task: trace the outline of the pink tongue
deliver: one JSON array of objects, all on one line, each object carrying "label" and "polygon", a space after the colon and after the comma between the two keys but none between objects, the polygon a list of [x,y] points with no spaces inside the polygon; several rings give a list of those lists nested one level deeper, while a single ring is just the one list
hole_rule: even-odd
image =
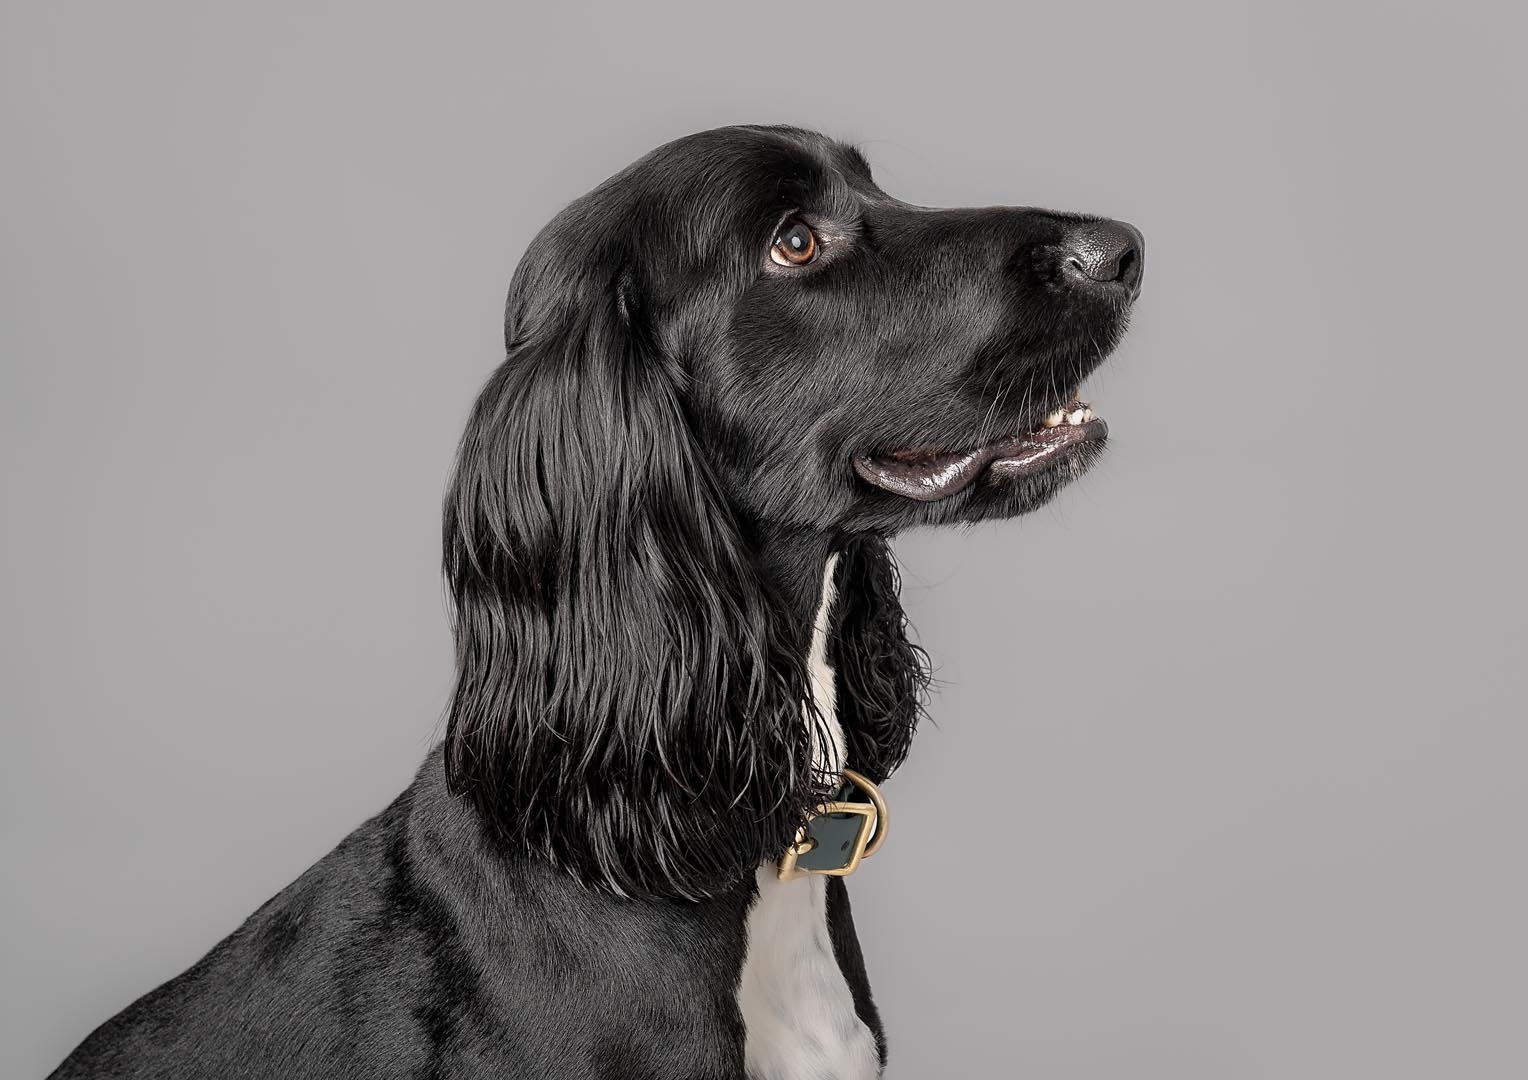
[{"label": "pink tongue", "polygon": [[955,495],[969,487],[989,465],[995,475],[1012,478],[1030,475],[1045,467],[1050,457],[1084,434],[1079,426],[1062,425],[1028,433],[972,450],[893,457],[854,456],[853,464],[858,475],[866,481],[891,493],[918,501],[931,502]]}]

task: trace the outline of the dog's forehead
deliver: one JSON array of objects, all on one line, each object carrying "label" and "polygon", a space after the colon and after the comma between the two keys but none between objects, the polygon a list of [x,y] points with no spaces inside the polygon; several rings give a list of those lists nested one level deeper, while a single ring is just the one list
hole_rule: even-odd
[{"label": "dog's forehead", "polygon": [[797,129],[776,129],[772,132],[782,139],[782,145],[778,179],[799,185],[801,197],[830,202],[848,202],[874,188],[870,165],[864,156],[857,148],[819,133]]},{"label": "dog's forehead", "polygon": [[825,209],[836,208],[846,210],[866,196],[878,196],[880,192],[872,177],[869,162],[857,148],[820,135],[818,144],[805,149],[814,167],[807,189],[802,192],[803,200],[816,202]]},{"label": "dog's forehead", "polygon": [[857,148],[814,131],[792,127],[736,126],[713,129],[677,140],[661,148],[651,159],[659,175],[673,179],[676,173],[684,174],[691,196],[718,198],[733,202],[756,202],[770,208],[793,209],[809,205],[824,209],[847,209],[865,196],[878,194],[867,159]]},{"label": "dog's forehead", "polygon": [[869,179],[870,167],[862,153],[855,147],[816,131],[790,126],[740,125],[713,129],[677,140],[669,145],[687,152],[710,150],[722,155],[738,156],[746,160],[774,160],[783,165],[793,164],[847,175],[856,174]]}]

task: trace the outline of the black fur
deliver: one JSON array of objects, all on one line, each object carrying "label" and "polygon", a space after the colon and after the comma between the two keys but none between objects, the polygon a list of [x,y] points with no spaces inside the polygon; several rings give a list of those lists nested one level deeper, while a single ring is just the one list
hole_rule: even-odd
[{"label": "black fur", "polygon": [[[1109,350],[1122,332],[1129,301],[1078,292],[1056,268],[1067,230],[1090,219],[1032,210],[926,211],[885,196],[858,151],[797,128],[725,128],[669,143],[569,206],[529,246],[512,281],[506,313],[507,359],[483,388],[469,419],[444,509],[445,574],[456,612],[457,672],[446,737],[409,789],[189,970],[97,1029],[55,1077],[741,1077],[744,1029],[735,998],[757,865],[777,858],[832,780],[815,766],[805,657],[826,558],[840,556],[830,650],[850,765],[883,780],[907,755],[927,678],[921,652],[908,641],[888,539],[900,528],[1007,516],[1039,506],[1098,453],[1087,446],[1037,477],[979,483],[941,502],[917,503],[859,481],[850,456],[913,447],[958,450],[1034,427]],[[830,886],[828,926],[857,1010],[885,1048],[842,882]],[[816,264],[781,269],[767,254],[787,214],[812,224],[824,241]]]}]

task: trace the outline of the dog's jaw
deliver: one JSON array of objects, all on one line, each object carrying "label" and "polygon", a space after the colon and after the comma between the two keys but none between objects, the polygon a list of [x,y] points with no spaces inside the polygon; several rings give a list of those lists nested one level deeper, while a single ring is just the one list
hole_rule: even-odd
[{"label": "dog's jaw", "polygon": [[997,481],[1022,479],[1035,476],[1063,462],[1086,444],[1102,442],[1107,436],[1107,424],[1093,414],[1090,405],[1074,400],[1070,405],[1053,411],[1034,429],[967,449],[948,451],[934,449],[898,450],[883,454],[855,454],[853,460],[854,469],[863,480],[890,493],[921,502],[941,501],[963,492],[985,474]]}]

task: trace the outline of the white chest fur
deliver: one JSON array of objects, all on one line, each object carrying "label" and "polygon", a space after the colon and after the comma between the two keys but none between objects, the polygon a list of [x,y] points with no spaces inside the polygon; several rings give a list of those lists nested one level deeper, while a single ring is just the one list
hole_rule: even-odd
[{"label": "white chest fur", "polygon": [[[747,952],[737,996],[746,1028],[745,1061],[748,1080],[874,1080],[879,1074],[879,1056],[874,1036],[857,1015],[850,990],[835,957],[826,919],[826,879],[816,875],[781,883],[771,863],[757,871],[758,896],[747,920]],[[814,730],[813,743],[819,766],[836,772],[843,766],[844,740],[835,715],[834,673],[826,657],[837,555],[828,559],[808,656],[808,670],[815,703],[822,718],[826,741]]]},{"label": "white chest fur", "polygon": [[748,1080],[874,1080],[879,1074],[879,1054],[873,1034],[858,1017],[848,986],[835,957],[826,921],[826,879],[817,875],[781,883],[772,864],[758,870],[759,896],[747,920],[748,949],[739,990],[739,1002],[746,1027],[745,1060]]}]

